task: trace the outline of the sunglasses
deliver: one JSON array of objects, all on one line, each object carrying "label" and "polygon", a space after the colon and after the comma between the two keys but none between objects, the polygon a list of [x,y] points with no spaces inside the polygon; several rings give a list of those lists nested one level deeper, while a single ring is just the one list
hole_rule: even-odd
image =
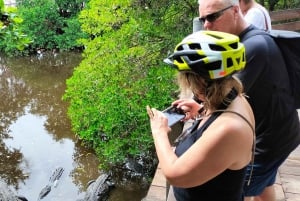
[{"label": "sunglasses", "polygon": [[225,11],[228,9],[233,7],[233,5],[229,6],[221,10],[214,13],[209,14],[203,17],[200,17],[199,19],[204,25],[205,21],[207,21],[211,23],[213,22],[221,16],[224,12]]}]

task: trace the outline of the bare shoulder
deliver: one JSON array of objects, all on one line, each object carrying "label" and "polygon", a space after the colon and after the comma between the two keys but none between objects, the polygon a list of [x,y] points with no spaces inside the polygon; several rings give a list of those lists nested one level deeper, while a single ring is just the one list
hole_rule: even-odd
[{"label": "bare shoulder", "polygon": [[231,112],[225,112],[217,119],[215,121],[211,126],[212,127],[208,129],[210,130],[211,129],[217,131],[218,131],[219,134],[227,135],[228,134],[233,134],[244,133],[245,131],[249,132],[251,131],[252,133],[252,126],[251,122],[247,118],[242,116],[235,112],[229,111]]},{"label": "bare shoulder", "polygon": [[209,126],[203,134],[203,136],[201,144],[200,149],[205,148],[207,154],[205,163],[215,164],[215,161],[209,161],[213,158],[220,157],[224,160],[218,161],[216,166],[221,167],[224,169],[231,169],[235,170],[239,169],[243,167],[249,163],[251,158],[253,139],[253,131],[251,127],[246,123],[244,119],[233,113],[224,112]]}]

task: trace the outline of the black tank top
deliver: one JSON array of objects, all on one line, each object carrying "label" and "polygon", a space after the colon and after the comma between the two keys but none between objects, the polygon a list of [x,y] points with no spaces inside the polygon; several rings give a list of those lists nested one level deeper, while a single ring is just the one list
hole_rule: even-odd
[{"label": "black tank top", "polygon": [[[239,201],[243,201],[243,186],[245,179],[246,167],[239,170],[231,170],[227,169],[219,175],[202,185],[190,188],[180,188],[174,187],[174,194],[177,201]],[[196,121],[189,129],[191,133],[179,143],[176,148],[175,152],[178,157],[180,156],[201,137],[203,132],[207,129],[212,122],[223,113],[222,111],[213,113],[207,121],[197,130],[200,121]],[[227,105],[223,105],[218,109],[223,109],[227,107]],[[233,95],[230,102],[235,98],[237,94],[234,94]],[[236,93],[236,91],[232,92]]]}]

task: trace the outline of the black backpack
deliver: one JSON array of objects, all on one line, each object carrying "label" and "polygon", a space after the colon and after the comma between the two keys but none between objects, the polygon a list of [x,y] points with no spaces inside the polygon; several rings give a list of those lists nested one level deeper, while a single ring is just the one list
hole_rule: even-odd
[{"label": "black backpack", "polygon": [[300,109],[300,33],[291,31],[281,30],[273,30],[269,33],[260,30],[254,29],[245,34],[245,39],[255,35],[264,34],[269,34],[274,40],[279,47],[280,49],[286,64],[287,70],[289,77],[290,84],[292,88],[292,96],[294,97],[296,109]]}]

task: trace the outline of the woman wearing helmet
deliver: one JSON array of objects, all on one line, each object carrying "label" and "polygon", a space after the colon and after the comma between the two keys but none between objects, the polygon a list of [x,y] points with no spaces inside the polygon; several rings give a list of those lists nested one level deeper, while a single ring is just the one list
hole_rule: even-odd
[{"label": "woman wearing helmet", "polygon": [[243,88],[241,82],[232,75],[245,67],[245,49],[236,36],[220,32],[210,31],[200,31],[192,34],[183,39],[176,47],[173,54],[163,61],[178,70],[178,82],[181,89],[192,91],[197,102],[192,99],[181,99],[172,103],[186,112],[186,119],[195,119],[194,123],[178,137],[175,153],[167,137],[171,129],[168,125],[167,119],[162,112],[147,106],[147,111],[150,118],[151,129],[160,166],[168,182],[172,185],[176,201],[243,201],[243,187],[246,167],[253,158],[254,142],[254,129],[255,124],[252,110],[242,92]]}]

